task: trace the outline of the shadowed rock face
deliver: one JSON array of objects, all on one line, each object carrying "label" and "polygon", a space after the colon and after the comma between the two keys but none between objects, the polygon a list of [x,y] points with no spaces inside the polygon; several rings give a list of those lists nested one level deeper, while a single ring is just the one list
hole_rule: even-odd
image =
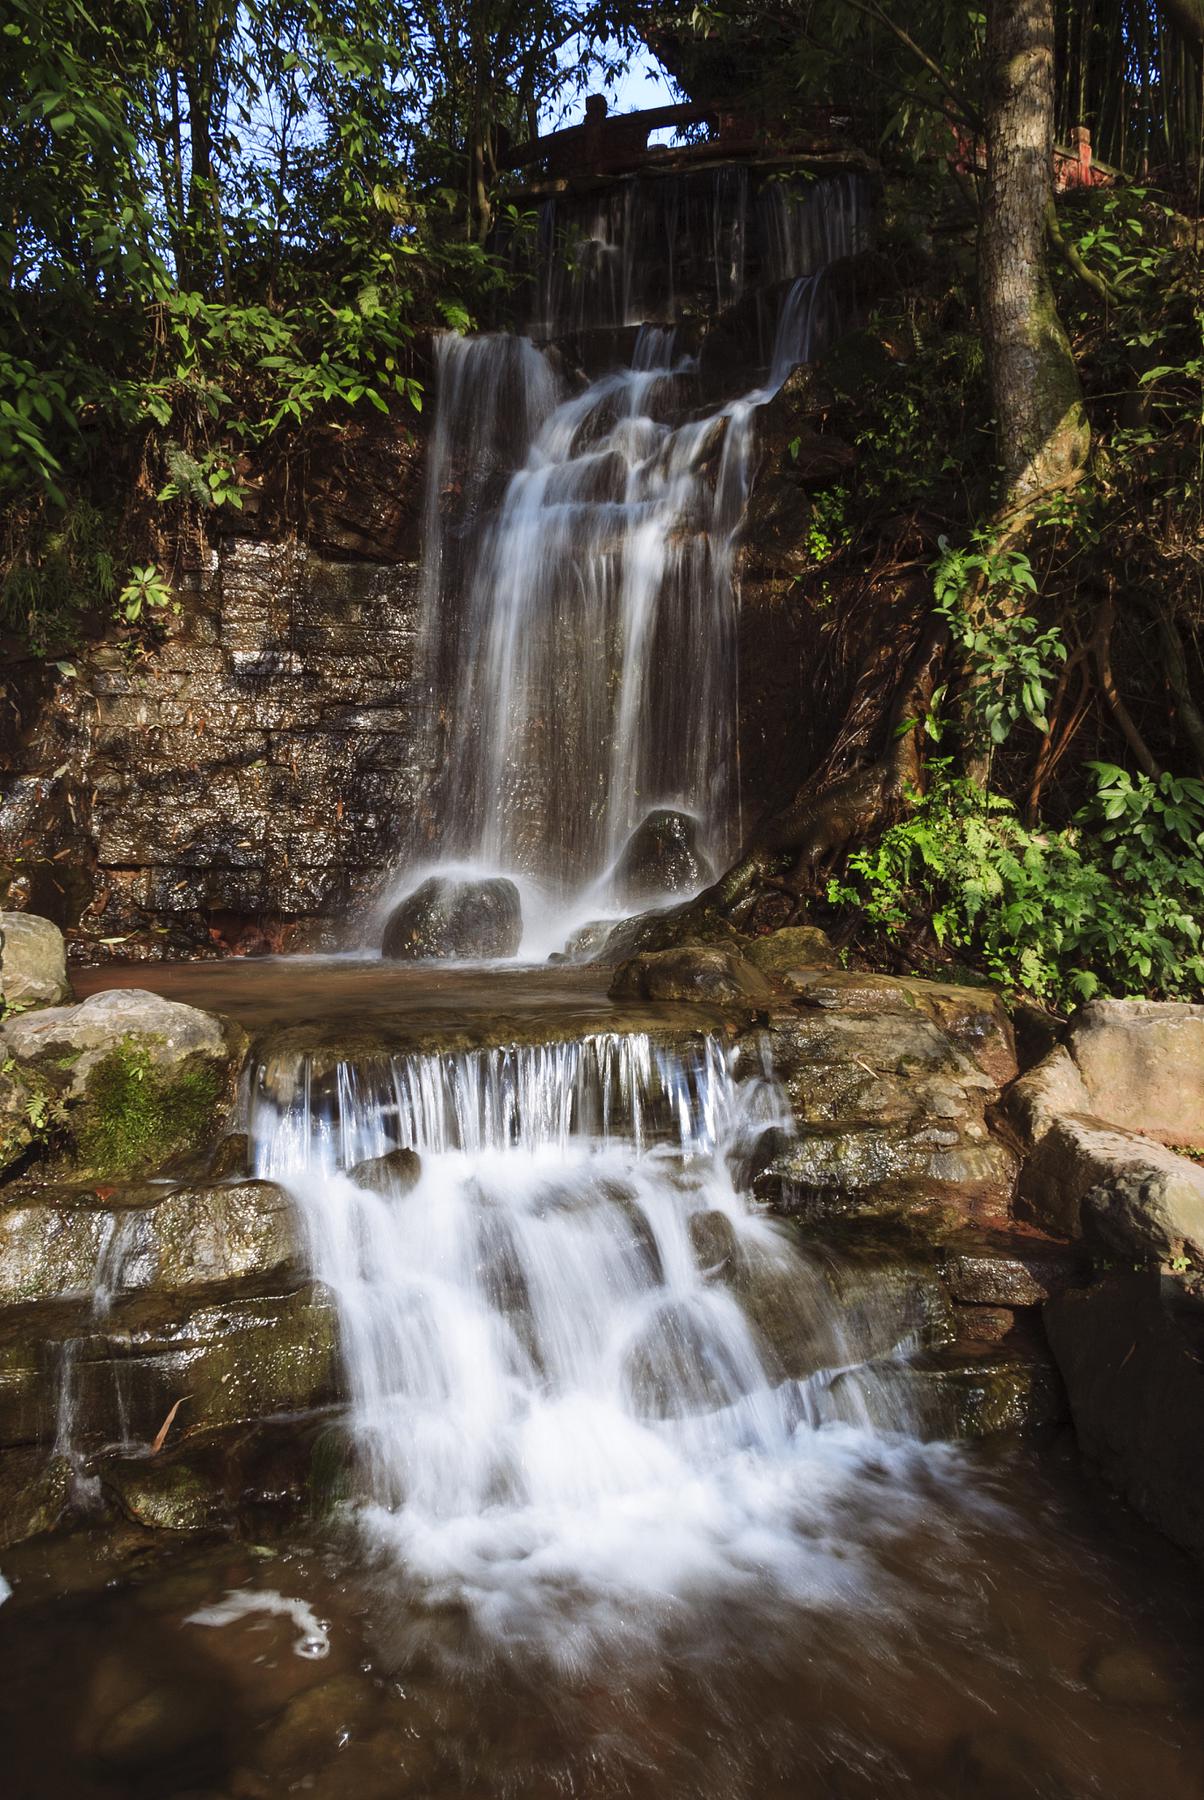
[{"label": "shadowed rock face", "polygon": [[698,821],[688,814],[670,809],[658,809],[647,815],[628,840],[615,871],[615,886],[625,903],[640,904],[669,896],[693,894],[713,877],[713,870],[698,845]]},{"label": "shadowed rock face", "polygon": [[522,934],[521,908],[518,890],[513,882],[500,878],[470,883],[434,875],[392,910],[386,925],[382,945],[382,955],[397,960],[455,959],[468,960],[504,958],[517,954]]},{"label": "shadowed rock face", "polygon": [[1192,1279],[1129,1269],[1102,1274],[1089,1287],[1069,1290],[1045,1306],[1045,1325],[1068,1392],[1075,1429],[1084,1452],[1098,1463],[1135,1508],[1170,1538],[1199,1556],[1204,1550],[1204,1492],[1199,1475],[1204,1462],[1204,1299]]}]

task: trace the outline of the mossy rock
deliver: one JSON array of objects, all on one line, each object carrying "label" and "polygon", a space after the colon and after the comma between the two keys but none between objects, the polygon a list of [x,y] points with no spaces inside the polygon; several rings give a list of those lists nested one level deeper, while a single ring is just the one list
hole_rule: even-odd
[{"label": "mossy rock", "polygon": [[204,1532],[229,1526],[230,1514],[224,1497],[207,1471],[186,1458],[166,1459],[153,1458],[112,1458],[102,1466],[101,1480],[128,1519],[150,1530],[177,1532]]},{"label": "mossy rock", "polygon": [[808,969],[833,969],[837,963],[836,953],[829,939],[821,929],[811,926],[796,926],[782,928],[746,942],[743,951],[744,956],[774,982],[791,970]]},{"label": "mossy rock", "polygon": [[218,1110],[226,1088],[225,1071],[204,1059],[193,1057],[173,1071],[157,1070],[145,1045],[129,1038],[99,1060],[91,1072],[83,1105],[71,1121],[78,1162],[102,1175],[119,1176],[161,1165],[176,1155],[207,1143],[218,1127]]},{"label": "mossy rock", "polygon": [[139,990],[108,990],[73,1006],[50,1008],[6,1020],[0,1032],[0,1069],[9,1087],[0,1094],[8,1153],[22,1154],[21,1136],[32,1118],[39,1124],[43,1143],[57,1147],[81,1169],[101,1178],[119,1178],[155,1169],[186,1152],[201,1150],[220,1133],[247,1042],[240,1029],[216,1015]]}]

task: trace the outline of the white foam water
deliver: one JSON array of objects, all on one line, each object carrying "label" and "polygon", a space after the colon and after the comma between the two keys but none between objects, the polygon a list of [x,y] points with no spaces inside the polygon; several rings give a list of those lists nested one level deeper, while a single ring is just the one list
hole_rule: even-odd
[{"label": "white foam water", "polygon": [[[744,1195],[747,1171],[765,1131],[789,1129],[783,1098],[765,1067],[740,1070],[713,1036],[679,1049],[606,1034],[573,1042],[386,1059],[375,1064],[263,1068],[253,1085],[251,1124],[258,1170],[288,1182],[305,1221],[313,1267],[337,1306],[358,1471],[357,1522],[368,1543],[429,1607],[458,1607],[491,1642],[531,1648],[572,1666],[662,1630],[698,1604],[761,1595],[763,1604],[845,1605],[856,1588],[865,1604],[885,1605],[877,1563],[856,1553],[849,1528],[871,1484],[897,1474],[896,1517],[924,1503],[913,1473],[942,1480],[952,1453],[870,1429],[872,1373],[844,1380],[863,1355],[907,1354],[907,1323],[884,1313],[876,1345],[851,1342],[821,1274]],[[762,1304],[794,1306],[800,1333],[815,1339],[802,1370],[786,1379],[757,1320]],[[420,1150],[422,1171],[414,1187],[355,1179],[355,1163],[405,1144]]]},{"label": "white foam water", "polygon": [[294,1654],[306,1660],[319,1660],[328,1655],[330,1647],[329,1629],[306,1601],[264,1589],[232,1589],[220,1600],[201,1608],[186,1616],[182,1623],[211,1628],[220,1628],[258,1614],[289,1618],[298,1634],[293,1643]]}]

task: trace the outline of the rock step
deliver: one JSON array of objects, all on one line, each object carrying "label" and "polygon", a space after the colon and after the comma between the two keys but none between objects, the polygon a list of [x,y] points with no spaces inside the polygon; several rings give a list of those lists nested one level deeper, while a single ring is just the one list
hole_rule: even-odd
[{"label": "rock step", "polygon": [[951,1298],[962,1306],[1018,1308],[1036,1307],[1086,1278],[1087,1260],[1081,1247],[1031,1229],[967,1229],[956,1233],[941,1246],[939,1261],[940,1271]]},{"label": "rock step", "polygon": [[974,1440],[1003,1435],[1029,1435],[1051,1429],[1068,1419],[1065,1390],[1049,1352],[1039,1343],[1014,1337],[996,1345],[962,1343],[918,1353],[906,1362],[887,1361],[872,1363],[839,1379],[857,1381],[865,1397],[871,1418],[878,1428],[912,1430],[927,1439]]}]

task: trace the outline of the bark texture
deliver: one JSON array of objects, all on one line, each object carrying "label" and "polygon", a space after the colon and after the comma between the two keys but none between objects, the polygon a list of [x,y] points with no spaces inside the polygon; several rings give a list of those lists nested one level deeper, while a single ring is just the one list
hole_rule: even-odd
[{"label": "bark texture", "polygon": [[1006,480],[1006,505],[1020,507],[1045,492],[1072,484],[1084,464],[1089,442],[1080,384],[1068,340],[1058,317],[1047,270],[1046,239],[1053,198],[1054,79],[1054,0],[993,0],[988,13],[987,179],[980,251],[981,299],[995,410],[999,461]]}]

